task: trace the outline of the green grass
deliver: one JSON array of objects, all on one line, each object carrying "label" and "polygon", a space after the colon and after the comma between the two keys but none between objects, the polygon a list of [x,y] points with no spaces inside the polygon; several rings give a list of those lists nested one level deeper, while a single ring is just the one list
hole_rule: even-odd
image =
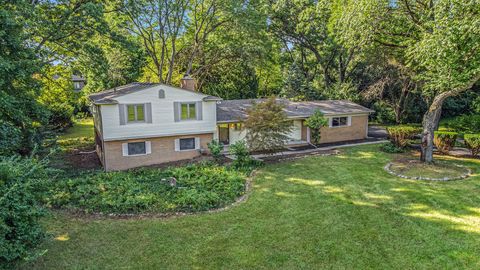
[{"label": "green grass", "polygon": [[65,131],[67,132],[60,134],[57,141],[62,150],[66,151],[70,151],[74,149],[88,149],[93,148],[94,144],[94,131],[93,120],[94,119],[90,118],[75,120],[74,125]]},{"label": "green grass", "polygon": [[75,120],[74,125],[70,128],[63,134],[59,136],[60,141],[61,140],[72,139],[84,137],[88,138],[92,138],[94,137],[93,126],[93,119],[91,118],[87,118],[85,119],[81,119]]},{"label": "green grass", "polygon": [[[471,269],[480,269],[480,176],[476,175],[466,180],[440,183],[409,180],[394,177],[383,170],[385,164],[398,156],[379,152],[378,145],[345,149],[342,155],[325,157],[313,157],[267,166],[260,171],[253,183],[253,191],[247,201],[222,212],[164,219],[144,218],[127,220],[71,218],[57,213],[44,221],[52,237],[43,247],[48,252],[33,264],[22,265],[29,269],[219,269]],[[477,174],[480,169],[480,160],[451,159],[448,161],[470,166]]]}]

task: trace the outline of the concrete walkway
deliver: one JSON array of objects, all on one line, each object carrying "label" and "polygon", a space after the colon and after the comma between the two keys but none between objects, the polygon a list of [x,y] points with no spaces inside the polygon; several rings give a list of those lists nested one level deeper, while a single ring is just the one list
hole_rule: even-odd
[{"label": "concrete walkway", "polygon": [[[310,149],[301,150],[293,151],[284,151],[271,154],[258,154],[252,155],[252,158],[259,160],[261,160],[265,158],[278,157],[278,156],[287,157],[293,155],[307,154],[311,154],[317,152],[327,151],[334,150],[339,148],[343,148],[355,146],[375,144],[385,143],[389,141],[385,140],[378,140],[376,141],[363,142],[355,143],[329,146]],[[234,156],[230,155],[226,155],[227,158],[234,160],[235,158]]]}]

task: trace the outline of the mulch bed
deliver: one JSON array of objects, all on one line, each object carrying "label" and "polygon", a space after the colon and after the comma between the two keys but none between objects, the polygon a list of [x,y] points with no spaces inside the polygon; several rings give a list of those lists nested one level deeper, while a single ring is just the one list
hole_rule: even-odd
[{"label": "mulch bed", "polygon": [[266,164],[272,164],[281,162],[286,161],[293,160],[306,157],[317,156],[325,156],[336,155],[340,153],[340,151],[338,150],[326,150],[322,151],[318,151],[306,153],[288,154],[285,155],[269,156],[261,158]]}]

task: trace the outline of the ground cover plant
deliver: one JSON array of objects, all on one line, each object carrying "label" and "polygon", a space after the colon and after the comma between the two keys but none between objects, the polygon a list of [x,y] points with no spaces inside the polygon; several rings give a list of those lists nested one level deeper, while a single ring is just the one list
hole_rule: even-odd
[{"label": "ground cover plant", "polygon": [[32,269],[104,268],[183,269],[260,269],[294,269],[299,267],[310,269],[478,269],[480,265],[478,253],[480,249],[480,196],[480,161],[442,156],[435,157],[446,162],[465,165],[475,172],[468,180],[441,182],[406,180],[389,174],[382,168],[389,162],[399,158],[416,158],[409,153],[397,155],[378,152],[378,145],[344,148],[339,156],[311,157],[287,162],[267,165],[258,172],[252,183],[252,192],[244,203],[221,212],[166,219],[82,219],[56,214],[43,221],[53,236],[43,247],[49,251],[34,263],[23,264],[18,267]]},{"label": "ground cover plant", "polygon": [[87,212],[116,213],[124,214],[129,213],[162,213],[180,211],[197,211],[210,209],[231,203],[244,192],[246,174],[224,167],[205,163],[182,167],[163,169],[147,168],[118,172],[103,172],[87,173],[78,177],[51,182],[50,190],[45,197],[45,203],[54,208],[63,208]]}]

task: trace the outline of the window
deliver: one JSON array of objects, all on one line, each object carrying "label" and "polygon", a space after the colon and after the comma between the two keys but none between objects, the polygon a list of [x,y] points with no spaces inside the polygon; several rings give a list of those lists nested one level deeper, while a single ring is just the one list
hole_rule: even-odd
[{"label": "window", "polygon": [[348,117],[333,117],[331,123],[331,127],[335,127],[348,126],[349,124]]},{"label": "window", "polygon": [[135,142],[133,143],[128,143],[128,155],[141,155],[146,154],[146,143],[144,142]]},{"label": "window", "polygon": [[231,125],[233,126],[233,127],[235,131],[240,131],[244,128],[243,127],[242,123],[236,123]]},{"label": "window", "polygon": [[179,139],[179,150],[194,150],[196,148],[195,145],[195,138],[182,138],[184,139]]},{"label": "window", "polygon": [[181,106],[181,120],[195,120],[196,118],[196,104],[194,103],[182,103]]},{"label": "window", "polygon": [[138,104],[134,105],[127,105],[127,118],[128,122],[145,122],[145,114],[144,105],[142,104]]},{"label": "window", "polygon": [[160,99],[164,99],[165,97],[165,90],[161,89],[159,91],[159,97]]},{"label": "window", "polygon": [[81,88],[81,83],[79,82],[74,82],[74,90],[80,90]]}]

